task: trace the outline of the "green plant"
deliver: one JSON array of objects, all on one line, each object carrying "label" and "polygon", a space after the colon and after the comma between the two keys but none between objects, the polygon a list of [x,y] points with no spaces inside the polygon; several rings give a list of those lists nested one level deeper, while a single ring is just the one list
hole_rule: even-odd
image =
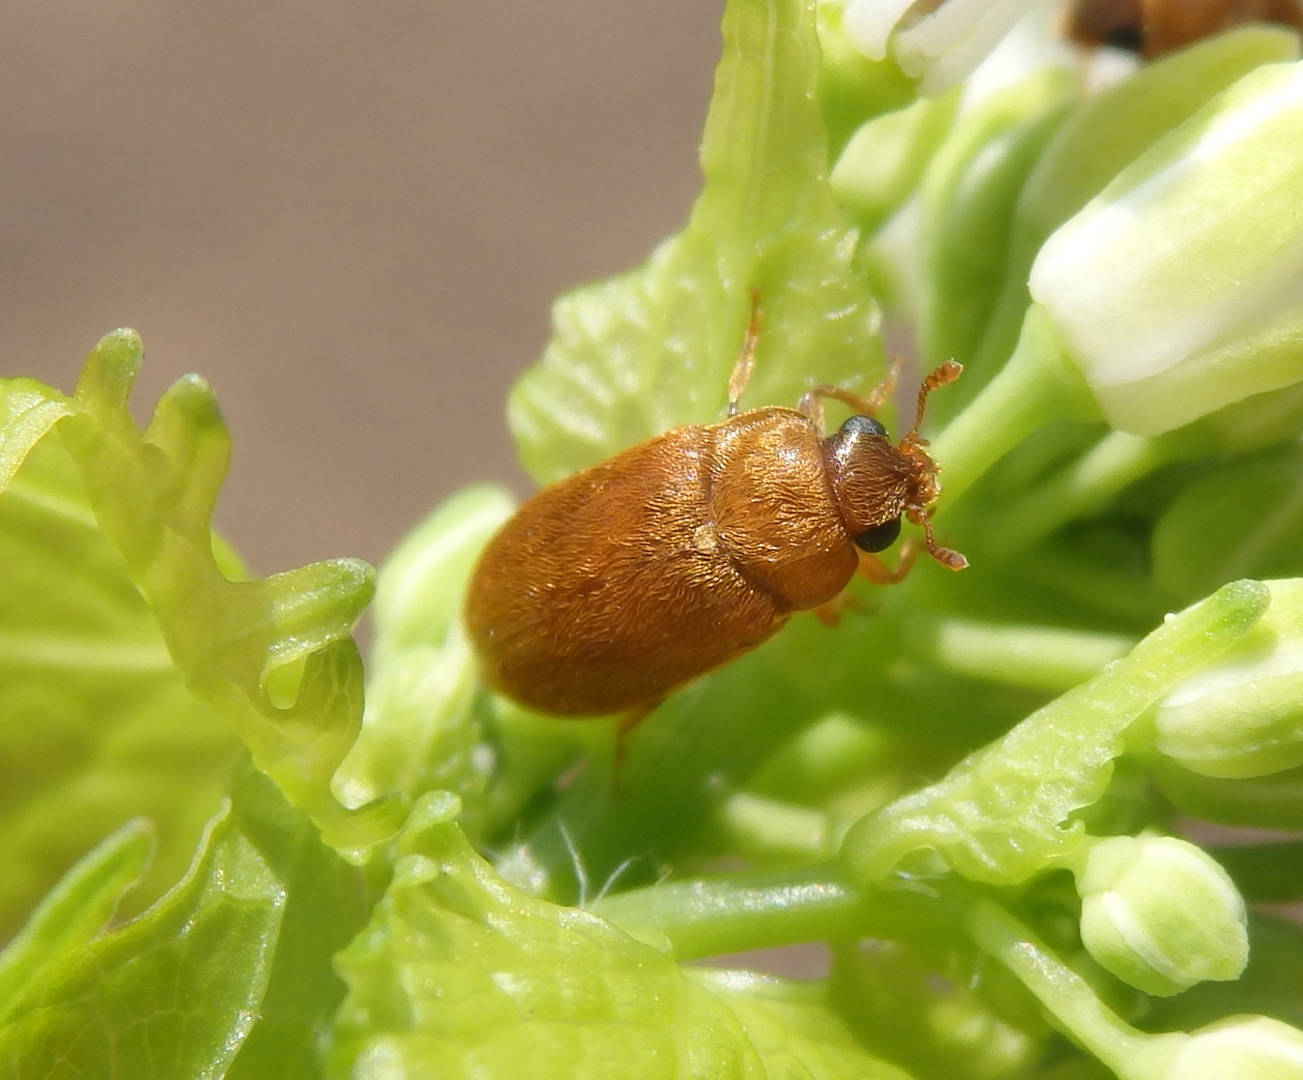
[{"label": "green plant", "polygon": [[[1215,850],[1171,835],[1188,820],[1280,830],[1303,827],[1303,434],[1302,104],[1298,38],[1282,29],[1244,28],[1173,55],[1090,97],[1072,71],[1040,71],[975,103],[958,104],[959,45],[903,30],[898,51],[870,60],[845,35],[863,1],[731,0],[702,157],[705,186],[686,226],[637,271],[562,298],[549,350],[513,391],[509,414],[523,460],[540,482],[558,478],[665,428],[719,418],[753,287],[760,289],[765,324],[747,404],[792,403],[811,382],[867,388],[885,373],[881,320],[910,322],[925,362],[954,356],[967,366],[933,446],[945,484],[935,528],[973,562],[962,575],[927,564],[890,590],[866,586],[834,631],[801,617],[765,646],[674,695],[633,736],[618,798],[612,794],[612,725],[537,718],[480,687],[458,613],[470,566],[513,502],[491,486],[461,491],[412,531],[377,575],[352,559],[253,580],[209,525],[230,446],[210,389],[193,376],[172,387],[142,433],[125,410],[141,347],[127,330],[102,340],[71,397],[24,378],[0,380],[0,768],[0,917],[15,936],[0,957],[0,1077],[616,1076],[1181,1078],[1303,1076],[1303,930],[1253,905],[1303,900],[1297,840]],[[797,981],[686,962],[801,942],[826,943],[830,971]],[[366,682],[351,628],[375,593],[376,637]]]}]

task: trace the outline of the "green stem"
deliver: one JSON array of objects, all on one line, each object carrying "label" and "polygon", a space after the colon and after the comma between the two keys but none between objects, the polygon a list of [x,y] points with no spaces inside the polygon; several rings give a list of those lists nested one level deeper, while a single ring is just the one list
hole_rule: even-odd
[{"label": "green stem", "polygon": [[1004,626],[951,618],[940,620],[936,625],[933,643],[936,659],[941,666],[957,673],[1029,688],[1062,692],[1094,676],[1109,663],[1125,655],[1137,642],[1128,636],[1034,626]]},{"label": "green stem", "polygon": [[1103,1004],[1085,980],[1069,968],[1025,926],[1000,906],[988,900],[979,900],[964,914],[964,928],[979,947],[1006,967],[1037,997],[1045,1008],[1087,1049],[1121,1077],[1135,1075],[1128,1065],[1134,1065],[1138,1053],[1164,1037],[1146,1035],[1127,1024]]},{"label": "green stem", "polygon": [[961,494],[1016,445],[1045,424],[1057,419],[1098,419],[1100,414],[1089,390],[1060,343],[1049,316],[1038,304],[1028,308],[1016,348],[1000,372],[982,391],[932,442],[931,452],[940,467],[944,492],[940,511],[945,514]]},{"label": "green stem", "polygon": [[866,897],[844,882],[831,864],[790,870],[741,873],[722,878],[666,883],[631,891],[597,902],[593,912],[632,931],[654,930],[666,936],[678,961],[812,941],[825,941],[870,936],[887,939],[910,939],[943,937],[953,921],[950,913],[935,911],[915,893],[906,894],[905,901],[883,894]]},{"label": "green stem", "polygon": [[1078,460],[1001,512],[999,526],[991,535],[992,554],[1007,557],[1026,549],[1068,521],[1094,512],[1123,490],[1167,464],[1195,455],[1207,448],[1207,439],[1201,431],[1184,428],[1164,436],[1145,437],[1119,431],[1110,432]]},{"label": "green stem", "polygon": [[839,831],[828,815],[819,811],[743,792],[728,797],[720,808],[718,825],[730,850],[735,850],[750,858],[812,859],[832,857],[840,838]]}]

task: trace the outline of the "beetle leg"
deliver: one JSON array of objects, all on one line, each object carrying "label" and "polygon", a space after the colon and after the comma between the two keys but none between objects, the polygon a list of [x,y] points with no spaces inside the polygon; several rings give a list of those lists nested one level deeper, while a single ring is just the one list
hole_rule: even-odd
[{"label": "beetle leg", "polygon": [[812,421],[822,435],[825,431],[822,404],[818,399],[825,398],[841,401],[858,414],[874,418],[894,391],[903,362],[899,357],[892,365],[888,373],[867,398],[844,388],[830,385],[819,385],[808,390],[799,400],[798,410]]},{"label": "beetle leg", "polygon": [[825,418],[823,406],[819,399],[823,391],[834,388],[821,386],[813,388],[802,395],[798,403],[798,411],[810,420],[821,438],[826,435]]},{"label": "beetle leg", "polygon": [[620,777],[627,758],[627,742],[635,728],[645,720],[661,703],[660,699],[636,706],[621,715],[616,728],[612,777],[612,798],[622,797],[623,793],[620,783]]},{"label": "beetle leg", "polygon": [[892,362],[888,372],[871,393],[867,399],[858,399],[860,404],[857,408],[863,409],[862,414],[875,418],[877,413],[894,393],[899,377],[904,365],[904,357],[897,356]]},{"label": "beetle leg", "polygon": [[937,544],[931,525],[931,513],[922,516],[918,522],[924,529],[926,550],[931,557],[951,570],[958,571],[968,567],[969,563],[966,557],[961,553],[952,549]]},{"label": "beetle leg", "polygon": [[752,287],[751,292],[750,314],[742,348],[730,375],[728,387],[728,416],[732,417],[738,414],[740,399],[753,373],[756,351],[760,329],[761,315],[759,305],[759,288]]},{"label": "beetle leg", "polygon": [[839,624],[842,614],[845,610],[860,611],[866,610],[865,606],[861,600],[847,591],[843,591],[836,596],[809,610],[825,627],[834,628]]},{"label": "beetle leg", "polygon": [[899,583],[907,576],[914,563],[920,548],[919,542],[911,536],[901,547],[900,560],[894,568],[887,566],[876,554],[860,551],[857,572],[860,576],[875,584],[882,585]]}]

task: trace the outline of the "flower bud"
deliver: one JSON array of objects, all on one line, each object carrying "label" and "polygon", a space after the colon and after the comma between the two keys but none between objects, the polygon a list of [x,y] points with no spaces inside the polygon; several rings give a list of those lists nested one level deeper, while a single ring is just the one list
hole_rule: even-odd
[{"label": "flower bud", "polygon": [[1030,295],[1047,310],[1065,348],[1076,361],[1106,418],[1116,427],[1141,435],[1161,434],[1244,398],[1303,381],[1303,217],[1296,210],[1303,201],[1303,63],[1268,64],[1249,73],[1133,161],[1095,198],[1047,239],[1031,269]]},{"label": "flower bud", "polygon": [[1111,837],[1093,845],[1078,880],[1078,891],[1082,898],[1081,937],[1088,952],[1101,966],[1130,985],[1156,996],[1170,996],[1204,980],[1233,980],[1240,975],[1248,959],[1248,944],[1244,903],[1227,873],[1199,848],[1183,840],[1167,837]]},{"label": "flower bud", "polygon": [[1006,240],[1021,190],[1044,147],[1071,112],[1078,92],[1074,77],[1054,67],[1044,67],[1022,80],[992,93],[963,111],[929,163],[920,188],[920,257],[924,280],[918,345],[928,363],[972,356],[979,344],[999,295],[1007,249]]},{"label": "flower bud", "polygon": [[1163,1080],[1303,1080],[1303,1032],[1283,1022],[1263,1016],[1238,1016],[1222,1021],[1195,1032],[1177,1051],[1161,1074]]},{"label": "flower bud", "polygon": [[1272,603],[1258,625],[1218,661],[1179,684],[1160,704],[1153,717],[1157,750],[1192,772],[1211,777],[1238,779],[1269,775],[1303,764],[1303,579],[1268,582]]},{"label": "flower bud", "polygon": [[920,79],[923,91],[935,94],[959,82],[986,56],[1027,8],[1026,0],[951,0],[920,16],[911,15],[914,0],[848,0],[843,17],[843,28],[851,43],[871,59],[882,60],[890,50],[903,72]]},{"label": "flower bud", "polygon": [[914,192],[931,156],[952,126],[959,100],[957,92],[935,99],[919,99],[907,107],[881,115],[863,124],[847,144],[829,178],[834,193],[854,214],[865,235],[872,235]]}]

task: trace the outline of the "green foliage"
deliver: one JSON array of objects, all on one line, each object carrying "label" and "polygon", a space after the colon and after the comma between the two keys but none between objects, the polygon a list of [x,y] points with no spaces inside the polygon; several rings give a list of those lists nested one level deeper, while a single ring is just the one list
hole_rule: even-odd
[{"label": "green foliage", "polygon": [[[755,376],[742,405],[792,404],[816,382],[867,390],[884,374],[881,320],[907,327],[927,364],[958,355],[970,369],[928,407],[943,490],[932,528],[973,564],[956,575],[927,558],[890,590],[857,584],[835,630],[800,615],[765,645],[672,695],[633,733],[616,777],[610,724],[536,717],[481,685],[460,612],[477,554],[515,505],[500,488],[470,487],[433,510],[375,574],[349,558],[252,580],[210,527],[230,448],[211,390],[193,375],[167,391],[143,433],[126,412],[141,346],[130,330],[101,341],[71,398],[25,378],[0,379],[0,925],[19,930],[0,957],[0,1077],[650,1077],[972,1080],[1187,1080],[1200,1076],[1299,1077],[1303,934],[1252,912],[1241,904],[1303,900],[1297,838],[1205,853],[1170,834],[1191,819],[1276,830],[1302,828],[1303,552],[1297,494],[1303,408],[1292,329],[1303,311],[1292,247],[1252,242],[1290,216],[1238,231],[1244,163],[1206,134],[1232,108],[1288,129],[1299,39],[1283,29],[1242,28],[1161,60],[1095,95],[1050,60],[982,98],[983,78],[934,100],[917,89],[953,77],[1009,5],[944,6],[887,35],[884,60],[858,53],[851,27],[870,0],[728,0],[721,60],[702,147],[704,187],[684,227],[638,269],[558,300],[553,341],[512,393],[509,418],[528,470],[552,481],[677,424],[719,422],[755,295],[761,326]],[[1226,327],[1193,379],[1221,409],[1169,431],[1170,403],[1139,378],[1125,430],[1110,430],[1121,393],[1069,331],[1115,332],[1078,294],[1074,268],[1171,260],[1192,237],[1252,261],[1269,329]],[[1197,144],[1207,160],[1177,176],[1186,217],[1108,209]],[[797,981],[688,963],[765,964],[748,951],[821,943],[832,971]],[[1116,306],[1172,339],[1189,321],[1161,299],[1188,268],[1176,258],[1172,281],[1141,281]],[[1254,137],[1279,170],[1281,203],[1303,164],[1299,140]],[[366,682],[351,630],[375,592],[375,636]],[[1267,365],[1277,390],[1231,404],[1240,374]],[[1218,264],[1201,281],[1210,308],[1243,302]],[[1058,280],[1029,307],[1028,274],[1052,248]],[[912,79],[894,61],[896,33],[908,33]],[[878,296],[872,282],[887,271],[903,288]]]},{"label": "green foliage", "polygon": [[138,910],[174,882],[188,863],[204,821],[215,810],[238,743],[208,705],[190,693],[170,657],[157,621],[135,586],[119,551],[98,526],[87,490],[55,421],[72,413],[73,405],[51,390],[38,395],[26,379],[0,385],[0,403],[19,421],[4,424],[2,456],[13,476],[0,498],[0,548],[7,570],[0,580],[0,830],[5,872],[0,875],[0,927],[10,934],[35,902],[75,860],[117,826],[140,814],[156,823],[159,851],[128,911]]},{"label": "green foliage", "polygon": [[492,751],[482,739],[482,725],[473,708],[478,691],[473,655],[461,625],[459,608],[474,559],[493,531],[511,514],[513,503],[507,492],[486,486],[467,489],[443,505],[407,536],[380,572],[375,610],[374,657],[360,736],[337,773],[335,784],[351,806],[391,794],[411,798],[433,789],[451,790],[463,798],[468,809],[466,821],[480,813]]},{"label": "green foliage", "polygon": [[905,1074],[870,1057],[831,1014],[819,995],[768,983],[704,976],[679,967],[667,952],[631,937],[612,924],[581,910],[558,907],[503,883],[450,820],[460,807],[449,797],[433,797],[416,808],[398,845],[393,880],[366,930],[338,959],[351,990],[339,1014],[332,1060],[337,1076],[432,1075],[604,1077],[621,1068],[625,1076],[719,1078],[781,1076],[828,1080],[850,1076],[905,1080]]},{"label": "green foliage", "polygon": [[142,818],[128,822],[81,859],[40,903],[26,924],[0,954],[0,1016],[6,1015],[27,988],[40,977],[47,967],[66,953],[83,945],[107,926],[125,892],[137,882],[153,851],[152,828]]},{"label": "green foliage", "polygon": [[210,387],[196,376],[181,378],[160,400],[148,430],[140,434],[127,411],[127,398],[139,364],[142,346],[134,334],[124,332],[105,338],[90,356],[75,394],[73,411],[60,429],[83,478],[100,526],[120,551],[133,582],[149,604],[173,661],[193,694],[212,706],[246,743],[260,768],[270,775],[338,841],[359,843],[382,838],[396,820],[392,806],[349,814],[329,795],[330,778],[355,739],[361,712],[362,659],[349,633],[373,594],[372,570],[358,560],[333,560],[259,580],[230,580],[214,558],[210,522],[218,490],[229,463],[229,440]]},{"label": "green foliage", "polygon": [[881,341],[875,333],[878,311],[865,279],[856,269],[856,231],[828,188],[827,144],[816,95],[820,66],[812,0],[774,5],[764,0],[736,0],[725,14],[723,53],[700,154],[706,184],[683,232],[663,244],[642,269],[561,297],[554,310],[554,335],[539,365],[521,379],[510,396],[509,416],[523,462],[540,483],[555,480],[668,428],[717,420],[725,404],[729,370],[742,345],[753,289],[757,289],[763,321],[756,370],[744,404],[794,404],[805,387],[822,381],[866,389],[883,370]]},{"label": "green foliage", "polygon": [[[264,776],[249,769],[237,778],[233,798],[208,825],[193,866],[185,878],[140,919],[90,942],[65,934],[7,1011],[0,1033],[0,1076],[15,1077],[130,1076],[141,1080],[210,1075],[239,1076],[314,1075],[316,1033],[342,996],[343,986],[330,969],[329,956],[357,930],[362,898],[358,873],[322,845],[309,821],[287,805]],[[104,904],[93,887],[133,838],[128,832],[87,858],[59,888],[64,907],[80,906],[77,916],[86,922]]]},{"label": "green foliage", "polygon": [[1266,609],[1270,593],[1258,582],[1236,582],[1157,629],[1124,658],[1110,665],[1092,680],[1063,695],[957,766],[941,781],[896,801],[885,812],[863,819],[846,839],[842,853],[853,880],[872,884],[915,851],[936,850],[961,874],[978,881],[1014,885],[1068,855],[1084,837],[1084,828],[1072,816],[1102,798],[1124,745],[1122,736],[1135,720],[1183,679],[1218,658],[1251,629]]}]

